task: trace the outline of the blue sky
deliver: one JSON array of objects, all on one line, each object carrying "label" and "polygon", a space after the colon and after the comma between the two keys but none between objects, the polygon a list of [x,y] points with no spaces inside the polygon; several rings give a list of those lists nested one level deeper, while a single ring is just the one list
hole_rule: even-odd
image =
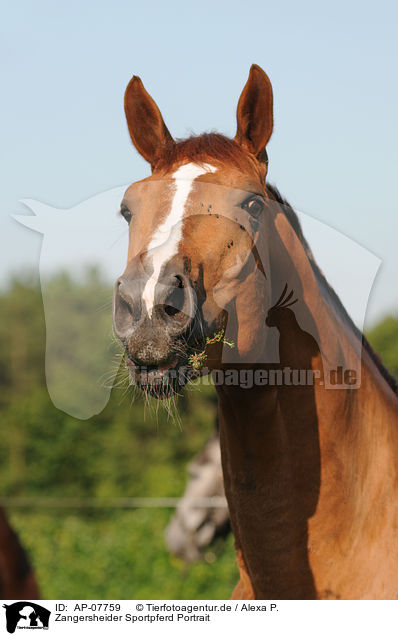
[{"label": "blue sky", "polygon": [[398,248],[398,217],[396,189],[398,165],[397,4],[392,2],[273,2],[249,0],[245,2],[204,0],[199,3],[175,2],[58,2],[21,0],[17,3],[2,3],[0,58],[2,84],[0,226],[0,256],[1,280],[24,265],[37,272],[40,237],[12,221],[8,215],[22,209],[18,202],[22,198],[36,199],[60,208],[69,208],[93,195],[148,175],[148,167],[131,146],[122,110],[123,91],[132,74],[140,75],[159,107],[175,138],[212,129],[234,136],[236,104],[253,61],[263,67],[272,81],[275,98],[275,130],[269,146],[270,179],[296,208],[336,228],[383,259],[368,308],[369,325],[389,311],[398,311]]}]

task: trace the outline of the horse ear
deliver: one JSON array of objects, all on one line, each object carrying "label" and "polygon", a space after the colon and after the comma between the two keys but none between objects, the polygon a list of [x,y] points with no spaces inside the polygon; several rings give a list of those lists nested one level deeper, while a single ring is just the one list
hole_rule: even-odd
[{"label": "horse ear", "polygon": [[134,145],[140,154],[154,167],[158,158],[167,145],[175,143],[164,122],[157,105],[145,89],[140,78],[134,75],[128,85],[125,92],[124,103],[126,117],[130,135]]},{"label": "horse ear", "polygon": [[261,161],[266,161],[266,155],[265,148],[271,136],[273,128],[273,96],[271,83],[265,72],[258,65],[253,64],[250,70],[249,77],[239,99],[237,110],[237,131],[235,139],[241,146],[254,155]]}]

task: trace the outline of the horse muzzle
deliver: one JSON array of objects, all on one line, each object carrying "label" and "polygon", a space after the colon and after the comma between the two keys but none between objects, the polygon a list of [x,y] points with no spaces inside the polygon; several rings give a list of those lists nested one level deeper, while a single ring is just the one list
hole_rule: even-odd
[{"label": "horse muzzle", "polygon": [[[156,282],[136,268],[128,267],[125,272],[117,281],[115,286],[113,308],[113,321],[115,333],[122,343],[126,352],[126,364],[137,384],[152,384],[153,376],[157,374],[160,384],[169,382],[170,371],[185,363],[189,339],[194,327],[197,308],[196,295],[188,276],[176,268],[165,272]],[[145,382],[139,381],[145,374]]]}]

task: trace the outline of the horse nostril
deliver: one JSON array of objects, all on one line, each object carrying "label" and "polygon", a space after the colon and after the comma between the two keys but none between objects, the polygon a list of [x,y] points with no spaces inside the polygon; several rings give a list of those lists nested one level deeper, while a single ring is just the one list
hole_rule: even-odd
[{"label": "horse nostril", "polygon": [[172,317],[181,312],[184,306],[185,300],[185,294],[183,290],[183,285],[181,281],[181,285],[177,287],[173,288],[167,296],[164,303],[164,311],[167,315]]},{"label": "horse nostril", "polygon": [[165,305],[164,310],[167,315],[172,317],[173,316],[182,311],[170,305]]},{"label": "horse nostril", "polygon": [[132,299],[127,296],[123,291],[121,287],[121,283],[119,281],[116,293],[115,302],[115,309],[117,314],[126,314],[131,317],[133,314],[133,308]]},{"label": "horse nostril", "polygon": [[166,315],[170,317],[173,317],[182,312],[185,304],[186,296],[184,282],[183,278],[175,274],[173,284],[163,303],[163,310]]},{"label": "horse nostril", "polygon": [[122,278],[116,283],[113,304],[113,322],[116,335],[121,338],[124,338],[131,329],[134,322],[137,318],[136,314],[139,310],[139,303],[137,303],[137,299],[132,292],[125,280]]}]

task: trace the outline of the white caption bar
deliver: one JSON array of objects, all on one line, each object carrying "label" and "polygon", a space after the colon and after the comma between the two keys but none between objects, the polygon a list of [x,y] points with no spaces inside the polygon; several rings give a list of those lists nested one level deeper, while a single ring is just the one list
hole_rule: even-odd
[{"label": "white caption bar", "polygon": [[256,630],[260,628],[273,636],[283,636],[287,634],[319,636],[320,630],[323,636],[351,633],[353,627],[358,634],[362,627],[369,633],[383,631],[384,636],[397,632],[396,621],[397,601],[391,601],[194,601],[82,601],[2,601],[0,624],[2,633],[12,633],[27,636],[31,630],[35,630],[37,636],[42,632],[46,634],[161,634],[165,636],[190,633],[203,633],[219,636],[221,628],[235,633],[239,630]]}]

